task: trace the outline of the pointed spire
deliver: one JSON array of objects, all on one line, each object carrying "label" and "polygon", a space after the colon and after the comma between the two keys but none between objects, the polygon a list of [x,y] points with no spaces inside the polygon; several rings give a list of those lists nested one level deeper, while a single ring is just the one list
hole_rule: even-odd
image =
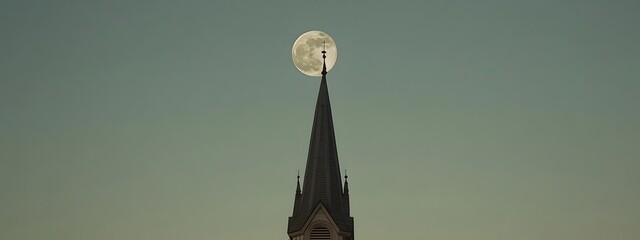
[{"label": "pointed spire", "polygon": [[344,191],[343,189],[344,194],[348,194],[349,193],[348,182],[348,178],[347,171],[345,168],[345,174],[344,179],[345,177],[344,184]]},{"label": "pointed spire", "polygon": [[295,216],[299,215],[302,209],[302,196],[300,184],[300,178],[299,171],[298,169],[297,180],[297,185],[296,190],[294,203],[293,214],[291,215]]},{"label": "pointed spire", "polygon": [[347,216],[350,216],[350,203],[349,192],[348,181],[348,177],[346,169],[345,170],[345,174],[344,179],[345,177],[344,185],[343,196],[343,200],[342,207],[343,205],[343,210]]},{"label": "pointed spire", "polygon": [[[333,123],[330,103],[326,75],[326,64],[324,64],[323,73],[316,105],[313,123],[303,186],[303,200],[304,210],[310,213],[319,201],[330,209],[338,214],[342,211],[341,205],[342,185]],[[326,58],[326,51],[322,50],[323,58]]]},{"label": "pointed spire", "polygon": [[[327,72],[326,63],[323,59],[323,64],[322,78],[316,104],[307,160],[299,209],[295,208],[293,216],[289,220],[288,229],[288,233],[292,233],[301,230],[316,206],[321,203],[328,211],[335,222],[342,231],[353,232],[353,219],[349,213],[348,198],[344,193],[342,187],[342,178],[340,172],[332,115],[328,90],[326,76]],[[326,59],[326,50],[322,49],[323,58]]]}]

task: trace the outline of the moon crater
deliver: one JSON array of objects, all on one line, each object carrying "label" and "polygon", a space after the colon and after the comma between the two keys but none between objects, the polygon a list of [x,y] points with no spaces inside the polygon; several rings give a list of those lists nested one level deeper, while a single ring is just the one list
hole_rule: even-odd
[{"label": "moon crater", "polygon": [[335,64],[337,57],[337,49],[334,40],[326,33],[319,31],[310,31],[305,33],[304,33],[297,38],[293,45],[292,52],[292,57],[294,64],[299,71],[309,76],[321,76],[322,66],[322,59],[323,41],[326,51],[326,59],[327,71],[329,71]]}]

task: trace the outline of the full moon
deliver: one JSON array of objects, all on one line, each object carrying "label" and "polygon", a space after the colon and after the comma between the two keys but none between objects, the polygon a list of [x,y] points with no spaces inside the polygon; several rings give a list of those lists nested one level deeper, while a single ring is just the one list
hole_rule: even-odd
[{"label": "full moon", "polygon": [[309,76],[321,76],[323,61],[322,57],[323,43],[326,50],[326,61],[327,71],[329,71],[335,64],[337,57],[337,49],[334,40],[327,34],[321,31],[317,31],[309,31],[304,33],[297,38],[293,45],[292,52],[292,57],[294,64],[299,71]]}]

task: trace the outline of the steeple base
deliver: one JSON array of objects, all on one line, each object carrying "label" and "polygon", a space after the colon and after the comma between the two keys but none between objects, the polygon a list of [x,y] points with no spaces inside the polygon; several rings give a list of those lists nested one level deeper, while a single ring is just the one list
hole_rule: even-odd
[{"label": "steeple base", "polygon": [[289,233],[290,240],[353,240],[353,233],[349,231],[345,231],[340,229],[324,205],[320,203],[308,218],[305,224],[300,231]]}]

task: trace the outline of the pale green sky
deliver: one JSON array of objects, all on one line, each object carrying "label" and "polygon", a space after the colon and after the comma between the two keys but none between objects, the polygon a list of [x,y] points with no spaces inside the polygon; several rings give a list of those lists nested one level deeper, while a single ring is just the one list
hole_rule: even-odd
[{"label": "pale green sky", "polygon": [[0,239],[41,240],[123,240],[286,239],[286,222],[292,211],[296,169],[304,169],[319,78],[309,78],[295,70],[290,57],[292,43],[299,34],[314,29],[325,31],[335,39],[339,53],[337,64],[328,77],[341,166],[349,170],[352,207],[357,239],[512,240],[565,240],[640,239],[640,1],[384,1],[200,1],[0,1]]}]

